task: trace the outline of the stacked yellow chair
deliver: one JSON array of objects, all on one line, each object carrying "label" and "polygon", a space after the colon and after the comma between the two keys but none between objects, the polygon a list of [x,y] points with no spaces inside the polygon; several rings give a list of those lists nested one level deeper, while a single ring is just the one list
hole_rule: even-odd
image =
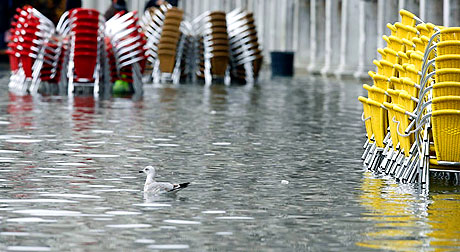
[{"label": "stacked yellow chair", "polygon": [[448,169],[460,170],[460,28],[456,27],[441,29],[436,51],[437,55],[435,59],[435,82],[432,89],[432,103],[431,107],[432,113],[431,123],[436,159],[430,159],[430,165],[434,168],[444,165],[449,165]]},{"label": "stacked yellow chair", "polygon": [[362,118],[365,123],[367,135],[367,139],[363,156],[364,163],[369,169],[391,175],[403,182],[415,182],[417,178],[422,188],[429,188],[428,171],[460,171],[460,27],[449,27],[436,26],[430,23],[424,23],[413,14],[405,10],[400,10],[401,22],[386,25],[392,35],[382,37],[387,47],[378,49],[381,59],[372,61],[378,70],[368,72],[373,81],[373,86],[364,84],[363,88],[367,91],[368,97],[358,97],[363,104],[364,112]]},{"label": "stacked yellow chair", "polygon": [[[428,24],[420,24],[416,26],[417,18],[411,12],[400,10],[401,22],[386,25],[391,32],[390,36],[383,35],[383,39],[386,43],[386,47],[377,49],[382,58],[374,61],[378,72],[368,72],[374,82],[372,90],[368,84],[363,86],[368,92],[368,98],[359,97],[363,105],[368,107],[367,112],[363,117],[371,121],[370,126],[366,126],[368,141],[381,153],[377,154],[372,149],[365,151],[366,156],[363,156],[366,165],[371,169],[394,175],[398,178],[404,175],[406,179],[411,174],[405,174],[407,166],[415,166],[416,159],[413,151],[415,139],[413,134],[405,134],[404,131],[414,119],[414,111],[418,102],[420,75],[419,73],[422,67],[425,48],[434,29],[434,25]],[[385,91],[385,98],[375,99],[375,88]],[[383,155],[379,162],[374,162],[375,155]],[[376,130],[373,125],[380,125]],[[381,141],[383,135],[385,141]],[[369,138],[370,133],[373,137]]]}]

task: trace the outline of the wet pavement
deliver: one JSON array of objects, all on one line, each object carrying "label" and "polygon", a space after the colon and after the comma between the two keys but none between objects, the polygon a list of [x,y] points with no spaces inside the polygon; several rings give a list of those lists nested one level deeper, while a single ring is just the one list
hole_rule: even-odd
[{"label": "wet pavement", "polygon": [[[440,183],[433,183],[429,197],[418,196],[414,186],[397,184],[390,179],[377,177],[363,170],[361,159],[364,130],[360,117],[362,109],[356,97],[364,93],[358,82],[308,77],[265,79],[255,87],[184,85],[177,87],[146,87],[143,99],[114,98],[106,101],[95,100],[91,97],[18,97],[6,92],[7,78],[1,80],[5,88],[0,93],[0,251],[149,251],[166,249],[192,251],[362,251],[387,250],[414,251],[444,249],[455,251],[460,245],[460,189]],[[142,192],[144,177],[137,171],[148,165],[158,166],[158,181],[192,182],[190,186],[176,195],[144,199]]]}]

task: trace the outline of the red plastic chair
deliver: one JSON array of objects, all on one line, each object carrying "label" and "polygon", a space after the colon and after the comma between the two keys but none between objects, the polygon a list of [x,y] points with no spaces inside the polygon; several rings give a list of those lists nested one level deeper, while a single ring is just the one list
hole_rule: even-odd
[{"label": "red plastic chair", "polygon": [[7,50],[6,53],[7,53],[9,57],[10,67],[11,71],[16,72],[19,68],[19,63],[20,59],[17,56],[13,50]]},{"label": "red plastic chair", "polygon": [[75,52],[73,60],[74,62],[74,67],[75,73],[78,78],[93,79],[94,70],[96,66],[97,62],[97,53],[91,52]]}]

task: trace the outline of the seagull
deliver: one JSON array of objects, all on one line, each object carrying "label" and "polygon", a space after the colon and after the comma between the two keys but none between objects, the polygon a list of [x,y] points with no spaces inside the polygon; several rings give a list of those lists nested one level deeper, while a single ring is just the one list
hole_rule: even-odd
[{"label": "seagull", "polygon": [[178,184],[174,184],[166,182],[157,182],[154,180],[155,174],[155,168],[152,166],[147,166],[142,170],[138,172],[147,174],[147,177],[144,186],[144,194],[148,194],[155,195],[165,193],[169,193],[176,192],[185,188],[190,184],[189,182],[185,183]]}]

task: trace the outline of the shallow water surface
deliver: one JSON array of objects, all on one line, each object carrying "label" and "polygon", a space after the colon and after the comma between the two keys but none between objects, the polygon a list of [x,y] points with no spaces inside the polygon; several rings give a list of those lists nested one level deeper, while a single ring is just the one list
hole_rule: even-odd
[{"label": "shallow water surface", "polygon": [[[141,251],[164,250],[219,251],[315,251],[430,250],[438,249],[456,250],[460,245],[459,234],[460,195],[457,187],[434,185],[429,198],[419,197],[412,186],[396,184],[390,180],[373,176],[363,170],[360,159],[365,133],[360,118],[362,109],[356,97],[362,93],[361,86],[354,82],[309,78],[264,80],[257,86],[213,86],[208,89],[200,85],[156,88],[147,85],[142,101],[120,98],[103,101],[82,97],[19,97],[0,90],[0,251]],[[158,181],[192,182],[190,186],[173,197],[143,198],[142,189],[145,177],[137,171],[148,165],[158,166]],[[5,88],[8,82],[4,79],[2,83]]]}]

